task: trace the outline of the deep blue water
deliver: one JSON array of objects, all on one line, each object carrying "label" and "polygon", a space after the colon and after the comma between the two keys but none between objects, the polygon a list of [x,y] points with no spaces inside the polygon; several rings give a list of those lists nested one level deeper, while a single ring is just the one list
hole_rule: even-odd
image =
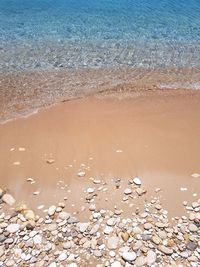
[{"label": "deep blue water", "polygon": [[180,67],[191,66],[200,67],[200,0],[0,0],[0,71],[45,68],[64,68],[118,66],[145,67],[151,68],[176,66]]}]

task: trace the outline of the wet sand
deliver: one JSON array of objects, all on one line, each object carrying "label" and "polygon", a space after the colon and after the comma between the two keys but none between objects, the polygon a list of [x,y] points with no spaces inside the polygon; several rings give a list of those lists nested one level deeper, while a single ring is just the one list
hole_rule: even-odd
[{"label": "wet sand", "polygon": [[[84,190],[94,186],[91,176],[105,182],[103,187],[107,189],[98,192],[96,199],[96,204],[113,210],[115,205],[123,209],[125,215],[130,215],[138,206],[143,212],[145,202],[154,196],[156,187],[162,189],[157,195],[171,216],[184,215],[182,201],[197,201],[200,193],[200,178],[191,177],[192,173],[200,173],[200,126],[199,122],[200,116],[200,93],[196,91],[165,91],[161,93],[152,91],[137,97],[133,94],[110,94],[102,92],[97,96],[70,101],[42,110],[37,114],[9,122],[0,126],[0,177],[1,187],[8,188],[17,201],[25,202],[31,208],[37,211],[37,206],[44,204],[45,207],[60,202],[66,197],[66,210],[82,218],[87,218],[88,214],[84,209],[85,203]],[[129,179],[139,175],[147,192],[144,196],[133,198],[131,208],[124,203],[119,197],[119,190],[123,192]],[[121,187],[117,190],[114,180],[121,177]],[[77,174],[81,169],[87,173],[84,177],[78,177]],[[27,182],[27,177],[32,177],[36,181],[35,185]],[[51,165],[46,161],[50,159],[55,160]],[[32,194],[38,191],[38,195]]]}]

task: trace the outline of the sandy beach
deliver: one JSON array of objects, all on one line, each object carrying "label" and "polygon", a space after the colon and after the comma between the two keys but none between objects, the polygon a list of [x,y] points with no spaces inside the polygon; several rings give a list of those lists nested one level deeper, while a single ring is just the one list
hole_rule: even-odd
[{"label": "sandy beach", "polygon": [[[41,109],[35,114],[9,121],[0,126],[0,170],[2,197],[7,193],[14,197],[16,204],[2,206],[1,228],[5,217],[14,209],[18,211],[16,215],[6,220],[19,224],[21,229],[7,235],[11,238],[25,230],[25,235],[31,235],[31,231],[40,236],[49,226],[53,238],[49,237],[50,242],[54,242],[57,246],[49,248],[49,255],[43,261],[41,253],[38,261],[26,261],[15,255],[14,262],[10,253],[21,246],[20,237],[15,245],[11,242],[10,248],[2,252],[2,257],[10,256],[11,264],[29,262],[29,266],[78,266],[87,266],[145,266],[151,264],[158,266],[198,266],[199,209],[200,167],[199,162],[200,140],[200,128],[199,124],[200,112],[200,94],[198,90],[139,90],[132,90],[132,86],[125,85],[123,90],[102,90],[94,95],[69,101]],[[62,219],[67,228],[66,212],[75,218],[69,226],[77,230],[75,237],[79,240],[73,245],[66,245],[72,238],[61,234]],[[167,234],[163,241],[152,241],[157,235],[159,240],[159,230]],[[26,218],[27,210],[33,211],[35,216]],[[22,230],[27,225],[23,220],[33,224],[30,229]],[[29,256],[29,249],[22,248],[22,252]],[[94,233],[87,232],[92,227],[96,227]],[[139,180],[139,185],[133,181],[136,176]],[[56,244],[54,239],[59,236],[60,240]],[[135,245],[133,252],[127,252]],[[109,219],[117,222],[106,223]],[[180,227],[184,227],[184,231],[179,232]],[[40,250],[43,243],[38,243]],[[167,224],[159,227],[159,223]],[[141,243],[137,250],[137,242]],[[49,238],[43,235],[43,240]],[[53,250],[56,256],[52,257]],[[62,248],[64,242],[66,247]],[[137,233],[136,225],[139,229]]]}]

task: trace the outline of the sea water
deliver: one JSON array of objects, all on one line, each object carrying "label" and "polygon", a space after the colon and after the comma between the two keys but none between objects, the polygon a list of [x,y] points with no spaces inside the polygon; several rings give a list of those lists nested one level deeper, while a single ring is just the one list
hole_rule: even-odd
[{"label": "sea water", "polygon": [[0,72],[46,69],[64,69],[118,67],[166,68],[171,67],[200,67],[200,0],[0,0]]}]

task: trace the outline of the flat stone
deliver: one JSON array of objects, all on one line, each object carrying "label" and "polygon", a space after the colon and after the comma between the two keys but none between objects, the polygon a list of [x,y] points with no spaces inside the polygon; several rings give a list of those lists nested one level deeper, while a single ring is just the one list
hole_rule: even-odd
[{"label": "flat stone", "polygon": [[149,230],[154,226],[150,223],[146,223],[145,222],[144,227],[145,230]]},{"label": "flat stone", "polygon": [[0,258],[4,255],[5,251],[3,247],[4,246],[0,246]]},{"label": "flat stone", "polygon": [[121,267],[122,266],[120,262],[118,261],[114,261],[116,262],[111,263],[111,267]]},{"label": "flat stone", "polygon": [[150,249],[147,253],[147,265],[151,266],[153,264],[156,262],[156,257],[157,257],[155,252],[151,250]]},{"label": "flat stone", "polygon": [[87,193],[92,194],[90,193],[94,193],[95,189],[94,191],[94,188],[87,188]]},{"label": "flat stone", "polygon": [[19,231],[20,227],[20,225],[18,224],[12,224],[8,225],[9,226],[5,229],[10,233],[15,233]]},{"label": "flat stone", "polygon": [[107,245],[108,249],[112,249],[110,250],[114,249],[118,249],[117,248],[119,244],[119,238],[117,237],[110,237],[107,241]]},{"label": "flat stone", "polygon": [[194,224],[189,224],[188,228],[190,232],[194,232],[198,231],[198,227]]},{"label": "flat stone", "polygon": [[33,241],[35,245],[37,244],[41,244],[42,242],[42,236],[38,234],[33,237]]},{"label": "flat stone", "polygon": [[167,255],[169,255],[173,254],[173,249],[167,247],[163,245],[160,245],[158,248],[160,251]]},{"label": "flat stone", "polygon": [[89,223],[79,223],[78,228],[79,226],[79,231],[82,233],[84,233],[87,229],[89,225]]},{"label": "flat stone", "polygon": [[196,242],[189,241],[186,246],[187,249],[191,251],[194,251],[197,247],[198,246]]},{"label": "flat stone", "polygon": [[51,205],[53,206],[50,206],[48,210],[48,214],[49,216],[53,216],[55,214],[56,210],[57,207],[55,205]]},{"label": "flat stone", "polygon": [[143,256],[141,256],[137,258],[134,263],[134,266],[139,267],[145,266],[146,262],[146,258]]},{"label": "flat stone", "polygon": [[152,238],[153,243],[157,245],[159,245],[161,243],[161,239],[156,235],[155,234]]},{"label": "flat stone", "polygon": [[132,190],[130,188],[126,188],[124,191],[124,194],[127,195],[132,194]]},{"label": "flat stone", "polygon": [[77,176],[78,174],[78,177],[83,177],[87,174],[85,173],[87,172],[82,171],[78,172]]},{"label": "flat stone", "polygon": [[93,253],[95,257],[102,257],[102,252],[99,250],[94,250],[94,252]]},{"label": "flat stone", "polygon": [[139,187],[139,188],[136,189],[136,193],[140,196],[141,196],[147,192],[147,190],[143,189]]},{"label": "flat stone", "polygon": [[111,218],[107,220],[107,225],[110,226],[114,226],[116,223],[116,219],[115,218]]},{"label": "flat stone", "polygon": [[64,220],[66,220],[70,218],[70,214],[64,211],[63,211],[59,213],[59,219]]},{"label": "flat stone", "polygon": [[14,205],[16,201],[12,195],[8,194],[4,194],[2,198],[3,201],[10,206]]},{"label": "flat stone", "polygon": [[141,185],[142,183],[139,177],[135,177],[133,180],[133,182],[137,185]]},{"label": "flat stone", "polygon": [[57,230],[57,224],[55,223],[51,224],[50,223],[47,227],[48,231],[53,231]]},{"label": "flat stone", "polygon": [[126,261],[131,262],[135,260],[136,258],[136,254],[137,253],[133,252],[124,251],[122,255],[122,258]]},{"label": "flat stone", "polygon": [[180,255],[181,257],[186,259],[187,258],[189,257],[189,253],[186,251],[184,251],[180,253]]},{"label": "flat stone", "polygon": [[58,260],[61,261],[65,261],[67,258],[67,254],[64,252],[63,252],[59,255]]},{"label": "flat stone", "polygon": [[15,261],[11,259],[6,262],[6,266],[13,266],[11,267],[15,266]]},{"label": "flat stone", "polygon": [[107,234],[108,235],[113,232],[113,228],[109,226],[106,226],[104,230],[104,234]]}]

